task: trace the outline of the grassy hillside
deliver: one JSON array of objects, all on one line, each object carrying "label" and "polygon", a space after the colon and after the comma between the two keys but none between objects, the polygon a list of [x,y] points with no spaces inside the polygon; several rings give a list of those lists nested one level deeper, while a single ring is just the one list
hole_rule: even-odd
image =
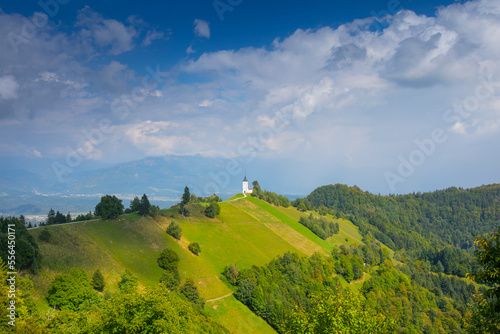
[{"label": "grassy hillside", "polygon": [[[206,308],[211,315],[234,333],[270,333],[275,332],[269,325],[234,298],[230,286],[224,282],[221,273],[226,265],[234,264],[239,268],[247,268],[253,265],[264,265],[277,256],[289,251],[308,256],[317,251],[328,256],[334,245],[352,243],[362,244],[357,227],[347,220],[337,219],[341,232],[327,240],[322,240],[298,222],[300,216],[310,214],[300,212],[293,208],[278,208],[252,197],[237,196],[221,204],[221,213],[214,220],[203,216],[203,206],[188,206],[192,216],[182,218],[175,209],[163,210],[161,216],[155,220],[134,215],[125,215],[115,220],[99,221],[47,227],[53,236],[50,242],[38,241],[44,258],[40,274],[33,277],[36,291],[35,297],[41,308],[48,308],[44,298],[48,287],[56,274],[67,272],[71,267],[80,267],[92,274],[98,267],[105,276],[107,290],[116,292],[120,274],[128,269],[139,278],[140,287],[157,285],[162,273],[155,260],[163,248],[170,247],[178,253],[180,258],[179,269],[182,278],[192,277],[198,286],[201,296],[207,301]],[[167,235],[164,231],[173,220],[182,227],[182,238],[178,241]],[[198,242],[202,250],[199,256],[193,255],[186,247],[192,242]],[[30,231],[37,239],[42,229]],[[362,283],[351,285],[357,289]]]}]

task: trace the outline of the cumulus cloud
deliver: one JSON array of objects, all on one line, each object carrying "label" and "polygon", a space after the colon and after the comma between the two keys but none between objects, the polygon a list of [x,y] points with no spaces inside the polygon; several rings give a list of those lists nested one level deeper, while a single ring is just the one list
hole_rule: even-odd
[{"label": "cumulus cloud", "polygon": [[126,127],[125,132],[126,137],[137,147],[142,150],[146,151],[147,155],[152,156],[158,156],[172,154],[194,154],[199,153],[199,148],[189,136],[183,135],[178,131],[180,125],[173,122],[163,121],[144,121]]},{"label": "cumulus cloud", "polygon": [[0,77],[0,99],[8,100],[9,99],[15,99],[18,97],[17,92],[19,85],[16,81],[13,75],[6,75],[6,76]]},{"label": "cumulus cloud", "polygon": [[101,49],[105,49],[109,54],[116,55],[132,50],[134,46],[133,38],[138,34],[133,26],[127,26],[121,22],[113,19],[105,19],[98,13],[93,10],[87,6],[79,11],[77,25],[83,28],[79,31],[79,35],[85,45],[94,45]]},{"label": "cumulus cloud", "polygon": [[209,23],[206,21],[198,19],[195,19],[193,24],[194,26],[194,32],[196,36],[206,38],[210,38],[210,32]]}]

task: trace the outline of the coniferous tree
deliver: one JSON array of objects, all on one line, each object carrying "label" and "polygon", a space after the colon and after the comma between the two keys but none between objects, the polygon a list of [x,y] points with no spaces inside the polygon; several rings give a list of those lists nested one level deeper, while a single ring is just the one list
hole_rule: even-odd
[{"label": "coniferous tree", "polygon": [[46,224],[49,225],[51,225],[55,223],[55,218],[56,214],[54,210],[51,208],[49,211],[47,218]]},{"label": "coniferous tree", "polygon": [[179,288],[180,293],[184,295],[189,301],[195,304],[197,304],[203,307],[204,303],[203,299],[200,298],[198,290],[192,278],[187,278],[183,285]]},{"label": "coniferous tree", "polygon": [[140,199],[136,196],[131,202],[130,204],[130,208],[132,212],[139,212],[141,208],[141,203]]},{"label": "coniferous tree", "polygon": [[92,283],[95,290],[102,292],[105,286],[105,283],[104,278],[102,274],[98,268],[94,273],[92,277]]},{"label": "coniferous tree", "polygon": [[151,205],[148,199],[146,194],[143,194],[143,195],[140,202],[140,206],[139,215],[140,213],[143,217],[144,216],[149,214],[151,209]]},{"label": "coniferous tree", "polygon": [[159,206],[155,205],[152,205],[150,211],[149,215],[154,218],[158,216],[160,210]]},{"label": "coniferous tree", "polygon": [[181,203],[185,205],[188,204],[191,198],[190,192],[188,187],[186,186],[184,190],[184,193],[182,197],[182,201]]}]

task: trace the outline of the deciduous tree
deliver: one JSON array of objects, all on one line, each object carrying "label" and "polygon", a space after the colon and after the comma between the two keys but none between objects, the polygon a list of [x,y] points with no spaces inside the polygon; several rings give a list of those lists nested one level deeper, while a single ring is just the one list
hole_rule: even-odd
[{"label": "deciduous tree", "polygon": [[95,215],[100,216],[104,219],[111,218],[116,218],[122,214],[123,214],[124,207],[121,200],[115,196],[107,195],[102,197],[101,198],[101,202],[96,205],[95,210]]}]

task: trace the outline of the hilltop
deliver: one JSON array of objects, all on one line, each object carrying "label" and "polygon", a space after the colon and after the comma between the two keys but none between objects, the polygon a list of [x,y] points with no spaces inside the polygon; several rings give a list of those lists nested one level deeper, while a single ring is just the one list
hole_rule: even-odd
[{"label": "hilltop", "polygon": [[[339,223],[340,233],[328,240],[322,240],[297,221],[301,216],[308,216],[312,212],[300,212],[294,208],[276,207],[253,197],[236,197],[221,203],[221,214],[214,219],[207,218],[202,212],[202,205],[189,205],[191,217],[183,217],[174,209],[163,210],[157,219],[130,214],[122,216],[118,219],[47,227],[53,236],[50,243],[39,241],[40,249],[44,259],[39,275],[33,276],[37,302],[41,308],[48,309],[44,296],[52,279],[58,274],[63,273],[74,267],[79,267],[91,273],[99,268],[111,290],[116,289],[121,273],[128,269],[138,277],[141,287],[154,286],[159,282],[162,272],[156,263],[156,259],[163,248],[168,247],[175,250],[180,256],[179,268],[182,280],[191,276],[196,283],[202,297],[208,301],[206,307],[215,318],[229,329],[244,333],[260,333],[273,332],[272,328],[250,311],[232,296],[233,290],[221,274],[225,266],[233,264],[241,268],[249,268],[253,265],[263,265],[280,255],[291,252],[310,257],[316,251],[328,257],[334,246],[349,243],[364,244],[357,228],[349,220],[328,218]],[[178,222],[182,229],[182,238],[178,242],[164,232],[172,220]],[[202,249],[200,256],[194,256],[187,248],[190,242],[198,242]],[[42,229],[37,229],[30,232],[38,239]]]}]

